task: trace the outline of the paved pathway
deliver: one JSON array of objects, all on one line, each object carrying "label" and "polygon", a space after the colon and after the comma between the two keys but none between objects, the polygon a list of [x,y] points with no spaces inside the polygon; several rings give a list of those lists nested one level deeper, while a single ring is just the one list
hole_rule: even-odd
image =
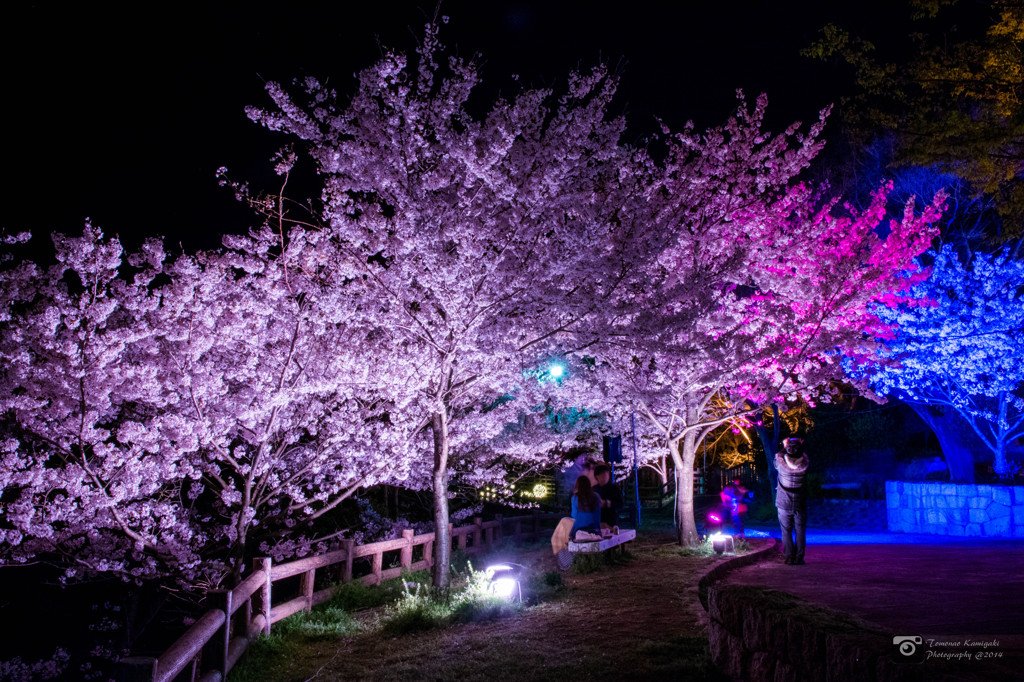
[{"label": "paved pathway", "polygon": [[[1002,657],[1024,662],[1024,540],[965,539],[883,532],[864,533],[809,529],[805,566],[787,566],[778,558],[736,570],[725,579],[731,583],[762,585],[794,594],[809,601],[871,621],[891,631],[895,635],[921,636],[925,641],[945,642],[948,650],[973,646],[1004,653]],[[984,647],[976,643],[998,640],[998,646]],[[761,528],[777,538],[778,528]]]}]

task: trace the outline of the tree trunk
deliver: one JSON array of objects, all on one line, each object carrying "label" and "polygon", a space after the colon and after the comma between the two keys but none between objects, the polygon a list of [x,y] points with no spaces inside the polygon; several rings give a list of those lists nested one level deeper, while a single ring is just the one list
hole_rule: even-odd
[{"label": "tree trunk", "polygon": [[770,482],[770,494],[773,499],[777,486],[777,480],[778,474],[774,465],[774,458],[776,454],[779,443],[781,420],[778,405],[774,402],[771,406],[773,418],[773,433],[769,434],[768,429],[763,425],[755,425],[755,429],[758,434],[764,450],[766,458],[766,468]]},{"label": "tree trunk", "polygon": [[448,485],[448,464],[449,442],[447,416],[443,411],[433,414],[432,425],[434,444],[433,487],[435,536],[434,547],[433,586],[437,589],[447,589],[450,585],[450,574],[451,536],[449,530]]},{"label": "tree trunk", "polygon": [[663,496],[667,494],[669,490],[669,483],[668,472],[667,457],[663,456],[660,459],[656,470],[661,481],[661,495]]},{"label": "tree trunk", "polygon": [[242,576],[245,566],[247,535],[249,527],[245,520],[252,516],[251,509],[249,505],[249,489],[243,489],[243,505],[239,510],[235,528],[236,536],[229,549],[229,564],[231,568],[230,582],[226,587],[232,589],[242,581]]},{"label": "tree trunk", "polygon": [[974,452],[988,449],[968,423],[954,409],[944,406],[937,406],[914,403],[907,403],[932,430],[936,436],[944,455],[950,475],[950,480],[954,482],[975,483]]},{"label": "tree trunk", "polygon": [[240,583],[242,579],[242,573],[244,568],[246,537],[245,532],[241,531],[236,541],[232,544],[229,552],[231,571],[229,584],[225,587],[232,589]]},{"label": "tree trunk", "polygon": [[1004,392],[999,396],[999,410],[998,421],[995,432],[993,435],[993,444],[991,448],[994,455],[994,471],[1000,477],[1006,477],[1009,473],[1009,467],[1006,460],[1006,448],[1007,434],[1006,430],[1007,410],[1007,401],[1014,397]]},{"label": "tree trunk", "polygon": [[681,546],[695,546],[699,544],[699,536],[697,532],[694,516],[693,479],[696,448],[695,436],[692,431],[680,438],[669,441],[669,450],[675,464],[676,486],[676,500],[677,538]]}]

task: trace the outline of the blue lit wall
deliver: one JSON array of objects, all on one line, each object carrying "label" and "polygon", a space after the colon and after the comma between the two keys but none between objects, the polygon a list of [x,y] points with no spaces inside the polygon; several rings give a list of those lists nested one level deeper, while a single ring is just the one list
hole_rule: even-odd
[{"label": "blue lit wall", "polygon": [[1024,537],[1024,486],[977,485],[944,483],[918,483],[886,481],[886,498],[889,531],[959,536],[998,537]]}]

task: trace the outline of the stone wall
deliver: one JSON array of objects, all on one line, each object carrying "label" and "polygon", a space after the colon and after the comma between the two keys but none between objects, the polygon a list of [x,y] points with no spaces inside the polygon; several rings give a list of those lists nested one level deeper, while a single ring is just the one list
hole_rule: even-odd
[{"label": "stone wall", "polygon": [[894,531],[959,536],[1002,537],[1024,537],[1024,486],[977,485],[946,483],[919,483],[886,481],[886,504],[889,530]]},{"label": "stone wall", "polygon": [[813,605],[790,594],[758,586],[717,584],[708,589],[709,637],[711,657],[716,667],[728,678],[753,682],[793,682],[809,680],[828,680],[836,682],[923,682],[975,680],[979,678],[951,673],[949,667],[923,663],[907,665],[894,659],[891,633],[855,617]]}]

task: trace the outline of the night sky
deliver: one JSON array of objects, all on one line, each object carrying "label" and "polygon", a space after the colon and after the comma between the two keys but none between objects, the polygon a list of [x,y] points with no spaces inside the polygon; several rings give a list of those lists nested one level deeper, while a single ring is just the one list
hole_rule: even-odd
[{"label": "night sky", "polygon": [[[27,229],[42,237],[52,231],[78,232],[85,217],[133,247],[148,235],[166,235],[168,243],[190,249],[217,246],[221,233],[242,231],[259,221],[214,180],[215,168],[227,165],[233,178],[250,180],[258,187],[270,180],[268,159],[284,138],[267,133],[245,118],[244,106],[266,104],[265,80],[287,81],[310,74],[327,80],[344,95],[353,92],[355,73],[375,62],[383,46],[410,52],[434,3],[429,1],[329,2],[150,3],[34,2],[6,2],[3,25],[4,117],[8,156],[1,227],[10,233]],[[701,2],[626,2],[445,0],[440,13],[451,17],[440,36],[463,53],[483,53],[485,84],[495,92],[514,90],[513,73],[526,85],[558,85],[572,68],[607,61],[623,73],[616,111],[628,114],[631,140],[639,140],[653,129],[656,115],[676,127],[692,118],[700,127],[721,123],[735,106],[735,90],[742,87],[751,98],[764,90],[770,97],[769,120],[777,130],[794,120],[814,121],[820,108],[838,99],[846,86],[836,70],[800,57],[797,52],[814,39],[820,26],[831,20],[871,36],[904,36],[902,3],[867,1],[792,2],[764,0]]]}]

